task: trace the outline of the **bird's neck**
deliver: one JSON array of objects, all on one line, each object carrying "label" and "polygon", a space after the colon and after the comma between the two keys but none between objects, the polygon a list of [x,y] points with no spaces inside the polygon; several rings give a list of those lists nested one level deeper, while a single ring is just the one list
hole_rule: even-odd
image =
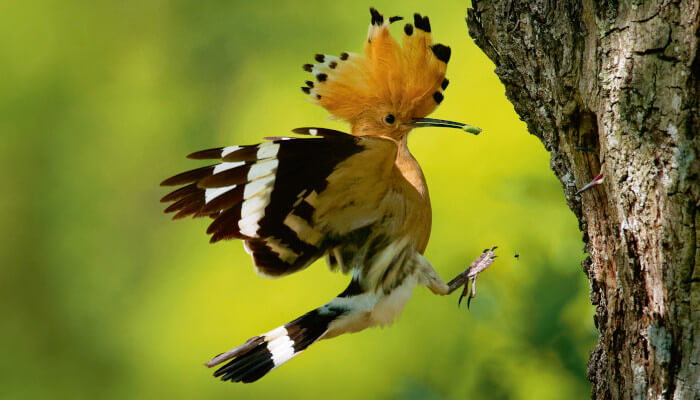
[{"label": "bird's neck", "polygon": [[424,175],[417,160],[413,157],[408,148],[407,143],[407,136],[404,136],[399,142],[396,160],[396,165],[403,176],[416,190],[425,200],[428,204],[430,203],[428,189]]},{"label": "bird's neck", "polygon": [[415,239],[416,250],[422,254],[425,250],[430,236],[432,221],[432,212],[428,189],[423,173],[417,161],[411,154],[407,146],[407,141],[405,136],[399,143],[395,165],[404,178],[415,190],[416,196],[409,196],[408,203],[409,215],[407,221],[408,234]]}]

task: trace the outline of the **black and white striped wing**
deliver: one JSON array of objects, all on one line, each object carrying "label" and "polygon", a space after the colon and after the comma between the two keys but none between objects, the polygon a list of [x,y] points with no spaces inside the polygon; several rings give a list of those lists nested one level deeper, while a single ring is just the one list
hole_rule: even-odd
[{"label": "black and white striped wing", "polygon": [[181,173],[162,182],[162,186],[182,186],[164,197],[161,201],[173,203],[164,211],[176,213],[173,218],[209,216],[214,219],[206,232],[212,235],[211,242],[236,238],[244,240],[244,246],[252,256],[258,272],[264,276],[273,277],[285,275],[302,269],[324,254],[328,246],[326,239],[327,233],[313,223],[314,208],[306,199],[322,192],[328,183],[326,179],[341,162],[364,149],[358,138],[344,133],[320,128],[300,128],[294,132],[316,136],[315,138],[275,138],[271,141],[256,145],[223,147],[196,152],[187,157],[197,159],[218,159],[220,163]]}]

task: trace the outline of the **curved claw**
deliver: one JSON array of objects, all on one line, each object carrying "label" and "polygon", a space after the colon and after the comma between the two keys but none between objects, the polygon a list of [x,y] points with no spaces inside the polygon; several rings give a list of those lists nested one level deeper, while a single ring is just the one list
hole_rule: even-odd
[{"label": "curved claw", "polygon": [[471,299],[472,299],[476,297],[476,275],[473,280],[471,282],[471,286],[470,286],[466,283],[465,283],[463,291],[460,296],[458,302],[458,308],[461,304],[461,302],[463,298],[468,296],[467,305],[468,310],[470,305]]}]

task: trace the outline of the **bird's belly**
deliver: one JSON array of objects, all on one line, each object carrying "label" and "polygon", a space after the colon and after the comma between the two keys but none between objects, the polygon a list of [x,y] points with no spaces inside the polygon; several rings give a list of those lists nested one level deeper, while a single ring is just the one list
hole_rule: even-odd
[{"label": "bird's belly", "polygon": [[415,277],[411,275],[406,277],[402,283],[390,292],[384,295],[377,303],[371,312],[371,318],[373,325],[386,326],[391,325],[400,314],[408,301],[411,297],[417,281]]},{"label": "bird's belly", "polygon": [[[358,307],[334,321],[329,327],[328,331],[323,338],[331,338],[344,333],[348,333],[357,332],[375,326],[387,326],[392,324],[396,320],[411,297],[412,293],[417,281],[414,276],[409,276],[398,286],[388,293],[366,293],[361,295],[356,298],[356,304],[363,302],[364,306]],[[362,297],[361,302],[359,298]]]}]

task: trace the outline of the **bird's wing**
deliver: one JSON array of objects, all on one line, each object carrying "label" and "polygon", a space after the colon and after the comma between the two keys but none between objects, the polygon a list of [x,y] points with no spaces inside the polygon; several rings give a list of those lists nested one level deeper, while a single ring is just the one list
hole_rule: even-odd
[{"label": "bird's wing", "polygon": [[178,174],[164,181],[162,186],[182,186],[162,198],[162,202],[173,202],[165,211],[176,212],[173,218],[209,216],[214,219],[206,232],[212,235],[211,242],[235,238],[244,240],[244,247],[252,255],[258,274],[269,277],[283,276],[305,268],[353,231],[370,225],[382,217],[378,203],[391,188],[397,145],[391,140],[373,137],[357,137],[340,132],[321,128],[300,128],[293,132],[316,137],[308,138],[274,138],[262,144],[211,149],[194,153],[187,157],[197,159],[217,159],[219,163]]}]

